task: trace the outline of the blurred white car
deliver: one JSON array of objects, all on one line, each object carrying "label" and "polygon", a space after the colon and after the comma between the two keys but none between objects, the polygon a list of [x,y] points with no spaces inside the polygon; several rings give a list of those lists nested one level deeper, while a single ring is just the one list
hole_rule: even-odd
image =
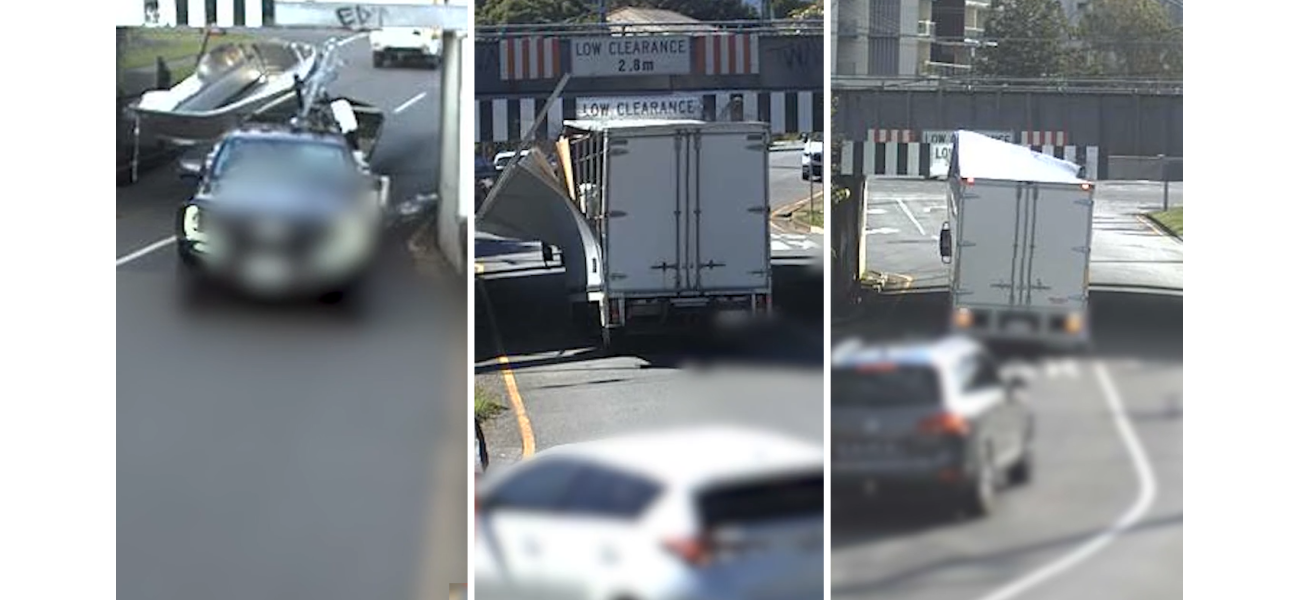
[{"label": "blurred white car", "polygon": [[439,65],[442,57],[442,45],[441,34],[437,29],[409,27],[385,27],[368,33],[372,54],[374,68],[380,68],[393,64],[408,62],[420,62],[435,67]]},{"label": "blurred white car", "polygon": [[551,448],[483,478],[476,501],[475,592],[479,599],[527,598],[531,599],[640,600],[819,599],[823,597],[823,456],[818,446],[771,433],[728,427],[702,427],[649,433]]}]

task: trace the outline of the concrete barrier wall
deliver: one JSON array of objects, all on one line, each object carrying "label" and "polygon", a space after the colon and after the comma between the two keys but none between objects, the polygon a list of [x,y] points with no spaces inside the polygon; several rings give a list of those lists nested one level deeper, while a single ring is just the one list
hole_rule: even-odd
[{"label": "concrete barrier wall", "polygon": [[1170,181],[1183,181],[1182,157],[1177,157],[1162,159],[1158,157],[1136,156],[1109,156],[1108,173],[1109,179],[1120,180],[1164,181],[1166,177]]},{"label": "concrete barrier wall", "polygon": [[[1018,143],[1036,146],[1096,148],[1097,164],[1093,177],[1101,179],[1114,177],[1109,172],[1111,156],[1182,156],[1182,92],[1091,90],[1060,91],[970,87],[957,88],[901,89],[886,87],[832,92],[837,106],[833,127],[837,137],[847,141],[905,143],[922,142],[922,132],[962,129],[1014,132]],[[889,139],[879,139],[877,131],[894,132]],[[1119,168],[1129,169],[1127,161]]]}]

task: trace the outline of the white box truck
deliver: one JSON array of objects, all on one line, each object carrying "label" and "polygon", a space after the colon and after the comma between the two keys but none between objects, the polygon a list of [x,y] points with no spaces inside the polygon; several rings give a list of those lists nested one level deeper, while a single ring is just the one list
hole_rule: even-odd
[{"label": "white box truck", "polygon": [[612,120],[608,121],[567,121],[560,145],[570,157],[569,187],[600,243],[604,277],[601,291],[587,294],[588,308],[598,310],[601,333],[607,344],[636,333],[670,333],[722,322],[739,322],[771,313],[771,290],[768,173],[769,125],[757,122],[709,122],[689,120]]},{"label": "white box truck", "polygon": [[954,329],[971,336],[991,340],[1020,341],[1079,350],[1090,345],[1088,292],[1093,210],[1093,183],[1078,177],[1079,165],[973,132],[956,131],[949,172],[948,217],[940,233],[940,256],[950,264],[951,324]]}]

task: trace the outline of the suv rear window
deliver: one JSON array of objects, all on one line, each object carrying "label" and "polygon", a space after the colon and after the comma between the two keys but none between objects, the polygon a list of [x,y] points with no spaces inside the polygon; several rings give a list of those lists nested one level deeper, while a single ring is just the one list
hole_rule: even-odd
[{"label": "suv rear window", "polygon": [[931,366],[904,366],[849,368],[836,369],[831,375],[831,406],[854,407],[867,407],[933,405],[941,403],[942,395],[938,374]]},{"label": "suv rear window", "polygon": [[751,524],[773,521],[820,517],[823,513],[824,477],[821,472],[811,472],[712,487],[700,494],[698,504],[704,527],[709,528]]}]

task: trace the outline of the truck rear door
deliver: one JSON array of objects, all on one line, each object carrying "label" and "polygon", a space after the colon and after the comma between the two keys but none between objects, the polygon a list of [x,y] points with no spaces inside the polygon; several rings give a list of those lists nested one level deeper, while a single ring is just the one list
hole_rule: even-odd
[{"label": "truck rear door", "polygon": [[955,301],[963,306],[1001,306],[1028,309],[1078,310],[1084,307],[1091,231],[1092,203],[1090,193],[1080,186],[996,181],[983,181],[962,188],[956,239],[959,255],[955,281]]},{"label": "truck rear door", "polygon": [[1082,312],[1085,306],[1093,205],[1090,191],[1081,186],[1060,184],[1034,184],[1026,186],[1024,209],[1027,214],[1024,237],[1029,240],[1030,251],[1021,253],[1018,266],[1021,275],[1017,288],[1017,303],[1025,307]]},{"label": "truck rear door", "polygon": [[691,287],[701,290],[766,290],[769,284],[768,160],[767,135],[760,129],[742,130],[704,131],[696,136],[693,143],[693,188],[689,194],[687,239],[688,251],[688,280]]},{"label": "truck rear door", "polygon": [[973,184],[955,183],[958,199],[953,205],[957,212],[954,251],[956,255],[954,277],[954,301],[961,306],[1005,306],[1014,299],[1013,285],[1018,279],[1015,269],[1017,249],[1021,243],[1018,237],[1019,225],[1020,183],[985,180]]},{"label": "truck rear door", "polygon": [[631,136],[611,135],[606,146],[605,233],[608,291],[626,293],[674,291],[684,286],[685,247],[684,226],[687,207],[687,137],[683,132],[660,134],[639,133]]}]

